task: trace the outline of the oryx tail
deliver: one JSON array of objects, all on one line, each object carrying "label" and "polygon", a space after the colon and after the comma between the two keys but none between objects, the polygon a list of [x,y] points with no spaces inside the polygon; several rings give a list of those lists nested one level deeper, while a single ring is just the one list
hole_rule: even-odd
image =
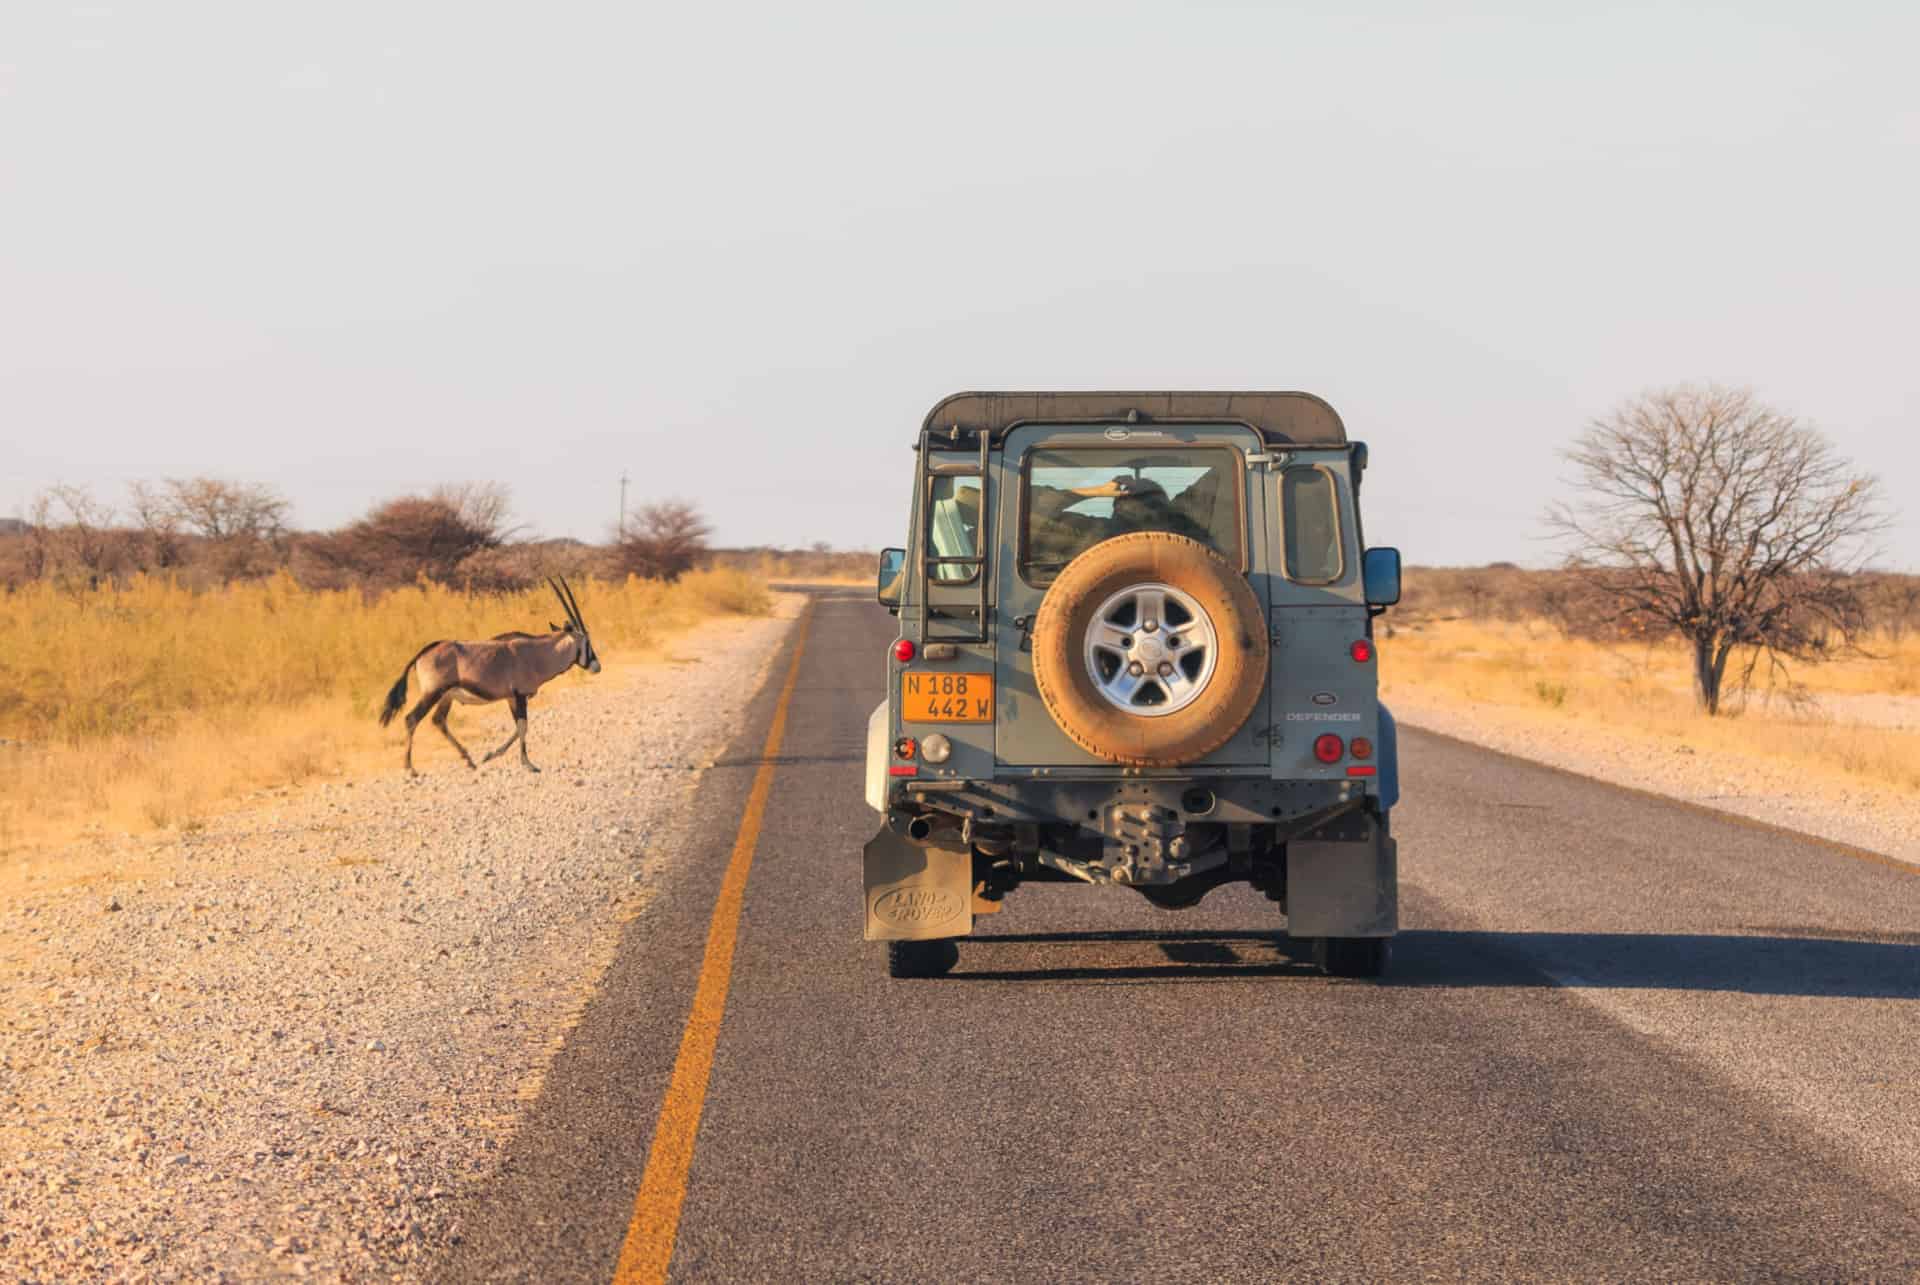
[{"label": "oryx tail", "polygon": [[407,662],[395,684],[391,687],[379,716],[379,724],[386,727],[404,706],[409,678],[414,666],[427,652],[440,645],[445,640],[437,640],[429,643]]}]

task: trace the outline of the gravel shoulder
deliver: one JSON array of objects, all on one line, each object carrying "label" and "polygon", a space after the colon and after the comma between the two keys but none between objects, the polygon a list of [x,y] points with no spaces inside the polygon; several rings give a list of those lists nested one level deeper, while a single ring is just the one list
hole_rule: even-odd
[{"label": "gravel shoulder", "polygon": [[[537,777],[508,757],[469,773],[428,727],[416,742],[422,780],[391,774],[314,786],[165,841],[127,842],[106,869],[50,887],[13,887],[0,905],[0,1263],[8,1280],[416,1279],[430,1256],[459,1237],[454,1200],[496,1175],[507,1139],[612,956],[622,924],[641,912],[674,853],[690,790],[759,689],[804,599],[781,594],[773,618],[713,621],[673,641],[673,658],[557,690],[534,703],[529,736]],[[492,746],[511,728],[501,708],[455,712],[454,729],[471,748]]]},{"label": "gravel shoulder", "polygon": [[1771,759],[1722,755],[1633,736],[1548,713],[1450,698],[1447,693],[1401,685],[1386,700],[1400,722],[1605,781],[1707,806],[1718,810],[1862,848],[1920,864],[1920,799],[1894,790],[1816,780]]}]

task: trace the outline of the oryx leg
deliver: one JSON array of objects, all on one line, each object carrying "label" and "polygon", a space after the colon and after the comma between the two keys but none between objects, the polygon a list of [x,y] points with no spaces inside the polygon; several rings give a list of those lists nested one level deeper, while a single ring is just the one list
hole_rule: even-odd
[{"label": "oryx leg", "polygon": [[496,749],[485,756],[483,762],[491,761],[519,742],[523,764],[529,769],[536,772],[540,771],[528,758],[525,740],[527,729],[527,697],[516,692],[510,698],[510,705],[515,723],[515,732]]},{"label": "oryx leg", "polygon": [[536,773],[541,770],[529,760],[527,738],[528,696],[516,693],[513,699],[513,706],[520,747],[520,755],[524,767]]},{"label": "oryx leg", "polygon": [[431,718],[432,723],[460,754],[470,769],[475,768],[476,764],[464,746],[452,733],[448,724],[448,719],[451,707],[454,702],[454,694],[450,691],[434,709]]},{"label": "oryx leg", "polygon": [[413,740],[418,724],[444,699],[450,699],[453,685],[445,685],[426,692],[408,713],[405,720],[407,735],[405,758],[405,767],[409,775],[419,775],[412,763]]}]

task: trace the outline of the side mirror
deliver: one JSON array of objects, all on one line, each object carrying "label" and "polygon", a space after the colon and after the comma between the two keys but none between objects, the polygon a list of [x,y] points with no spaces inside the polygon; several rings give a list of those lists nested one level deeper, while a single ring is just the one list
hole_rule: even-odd
[{"label": "side mirror", "polygon": [[1385,607],[1397,603],[1401,597],[1401,557],[1398,549],[1391,547],[1375,547],[1366,550],[1363,557],[1363,583],[1365,600],[1371,606]]},{"label": "side mirror", "polygon": [[906,550],[899,548],[886,548],[881,551],[877,579],[877,600],[883,605],[896,612],[901,604],[904,586],[906,558]]}]

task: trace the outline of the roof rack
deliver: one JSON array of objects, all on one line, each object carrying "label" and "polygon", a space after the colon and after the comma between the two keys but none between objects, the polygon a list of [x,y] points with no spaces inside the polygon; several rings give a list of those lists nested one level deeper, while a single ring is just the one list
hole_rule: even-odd
[{"label": "roof rack", "polygon": [[1342,419],[1325,400],[1305,392],[1263,391],[1054,391],[1012,392],[970,391],[953,394],[935,405],[924,420],[922,437],[931,432],[978,431],[997,441],[1013,428],[1026,423],[1241,423],[1259,432],[1269,445],[1340,446],[1348,441]]}]

